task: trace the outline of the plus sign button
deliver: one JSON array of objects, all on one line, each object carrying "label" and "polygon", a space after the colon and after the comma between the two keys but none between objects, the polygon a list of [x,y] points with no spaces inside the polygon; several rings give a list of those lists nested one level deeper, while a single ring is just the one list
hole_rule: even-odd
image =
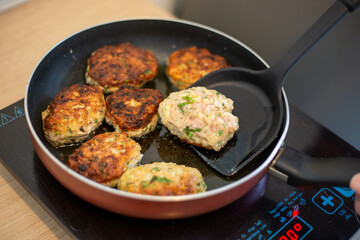
[{"label": "plus sign button", "polygon": [[334,214],[343,204],[343,200],[337,195],[329,189],[327,188],[322,188],[312,199],[313,203],[326,213],[329,214]]}]

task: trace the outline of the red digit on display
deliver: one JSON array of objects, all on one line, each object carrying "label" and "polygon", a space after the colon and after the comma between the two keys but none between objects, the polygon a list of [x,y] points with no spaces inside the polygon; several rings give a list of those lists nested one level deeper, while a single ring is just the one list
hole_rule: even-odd
[{"label": "red digit on display", "polygon": [[288,230],[286,234],[287,234],[287,235],[290,239],[291,240],[297,240],[298,239],[298,235],[292,230]]},{"label": "red digit on display", "polygon": [[295,217],[292,219],[281,228],[280,229],[276,234],[271,237],[271,239],[286,240],[297,240],[301,239],[309,233],[312,229],[312,227],[306,224],[306,222],[299,217]]},{"label": "red digit on display", "polygon": [[301,230],[302,226],[298,223],[297,222],[294,226],[294,230],[299,231]]}]

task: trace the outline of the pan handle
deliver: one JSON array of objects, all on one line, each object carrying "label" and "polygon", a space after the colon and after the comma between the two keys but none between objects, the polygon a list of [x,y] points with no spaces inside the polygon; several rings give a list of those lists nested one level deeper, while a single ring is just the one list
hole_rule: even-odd
[{"label": "pan handle", "polygon": [[309,156],[294,149],[286,145],[279,153],[269,168],[269,173],[285,181],[292,186],[301,187],[330,186],[341,186],[348,187],[352,176],[360,171],[360,158],[348,157],[338,157],[320,158]]}]

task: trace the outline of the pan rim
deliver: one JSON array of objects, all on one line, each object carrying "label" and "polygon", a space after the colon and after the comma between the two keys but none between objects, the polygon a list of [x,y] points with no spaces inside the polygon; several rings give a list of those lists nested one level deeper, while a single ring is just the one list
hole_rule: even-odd
[{"label": "pan rim", "polygon": [[35,130],[31,122],[28,106],[28,94],[30,85],[34,75],[39,66],[50,53],[57,47],[69,39],[79,34],[94,28],[115,23],[131,21],[160,21],[180,23],[204,29],[221,35],[233,41],[241,46],[251,53],[267,67],[270,66],[257,53],[242,42],[235,38],[221,31],[205,25],[186,20],[159,18],[131,18],[103,23],[85,28],[73,34],[59,42],[48,51],[37,64],[32,73],[26,87],[24,102],[25,116],[30,133],[46,156],[58,167],[79,181],[89,185],[91,187],[103,192],[109,193],[121,197],[144,201],[159,202],[168,202],[191,201],[197,199],[207,198],[230,190],[242,184],[260,173],[265,168],[269,165],[274,158],[282,144],[288,131],[290,118],[288,102],[284,89],[282,89],[282,93],[284,101],[285,111],[285,119],[284,126],[278,141],[267,159],[258,167],[256,169],[240,179],[221,187],[200,193],[187,195],[175,196],[157,196],[132,193],[119,190],[114,188],[110,188],[101,184],[95,182],[77,173],[69,168],[53,155],[40,139]]}]

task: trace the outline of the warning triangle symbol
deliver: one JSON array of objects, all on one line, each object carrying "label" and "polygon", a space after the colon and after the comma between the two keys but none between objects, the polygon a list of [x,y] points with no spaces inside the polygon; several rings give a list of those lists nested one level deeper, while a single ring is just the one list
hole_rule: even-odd
[{"label": "warning triangle symbol", "polygon": [[25,114],[24,109],[20,108],[16,106],[14,108],[16,118],[18,118],[24,115]]},{"label": "warning triangle symbol", "polygon": [[14,120],[15,120],[15,118],[11,116],[1,113],[1,119],[2,125],[4,125]]}]

